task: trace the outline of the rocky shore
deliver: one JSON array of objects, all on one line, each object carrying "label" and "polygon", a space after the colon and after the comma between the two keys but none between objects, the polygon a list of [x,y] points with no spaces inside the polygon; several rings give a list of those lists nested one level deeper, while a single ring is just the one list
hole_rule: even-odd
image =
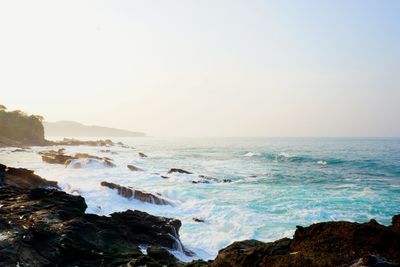
[{"label": "rocky shore", "polygon": [[[201,260],[183,264],[168,251],[178,251],[187,255],[193,255],[179,240],[180,221],[172,218],[158,217],[138,210],[113,213],[108,217],[89,214],[85,214],[86,204],[82,197],[70,195],[59,190],[57,182],[47,180],[26,169],[8,167],[0,164],[0,266],[209,266],[213,267],[266,266],[399,266],[400,260],[400,215],[394,216],[392,226],[384,226],[373,220],[367,223],[335,222],[318,223],[307,227],[298,226],[293,239],[286,238],[274,242],[266,243],[255,240],[248,240],[236,242],[221,250],[215,260],[206,262]],[[129,198],[135,194],[132,190],[117,188],[120,192],[128,192]],[[160,196],[150,195],[152,199]]]},{"label": "rocky shore", "polygon": [[191,251],[186,250],[179,239],[179,229],[182,223],[177,219],[153,216],[145,212],[128,210],[124,212],[113,213],[109,217],[85,214],[86,206],[85,200],[79,196],[74,196],[58,190],[57,182],[46,180],[36,175],[30,170],[19,168],[13,168],[0,165],[0,265],[5,266],[172,266],[183,265],[167,249],[180,251],[191,256]]}]

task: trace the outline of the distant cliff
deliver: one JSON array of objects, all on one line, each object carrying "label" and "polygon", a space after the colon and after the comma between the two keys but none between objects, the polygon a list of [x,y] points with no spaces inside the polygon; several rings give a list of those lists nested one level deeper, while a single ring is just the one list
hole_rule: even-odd
[{"label": "distant cliff", "polygon": [[13,146],[36,145],[43,145],[47,142],[44,137],[44,129],[42,123],[43,117],[36,115],[29,115],[23,112],[18,110],[14,111],[7,111],[5,106],[0,105],[0,146]]},{"label": "distant cliff", "polygon": [[72,121],[61,121],[57,122],[44,122],[45,135],[48,136],[78,137],[102,136],[111,137],[140,137],[145,136],[145,133],[139,132],[133,132],[131,131],[99,126],[90,126],[84,125],[80,123]]}]

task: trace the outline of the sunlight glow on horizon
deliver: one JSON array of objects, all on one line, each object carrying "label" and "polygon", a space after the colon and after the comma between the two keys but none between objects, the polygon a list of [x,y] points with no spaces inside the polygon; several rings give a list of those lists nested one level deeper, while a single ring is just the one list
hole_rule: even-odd
[{"label": "sunlight glow on horizon", "polygon": [[1,95],[0,102],[10,110],[20,109],[32,114],[42,114],[47,121],[71,120],[90,125],[99,125],[144,132],[152,136],[400,136],[400,1],[274,1],[151,1],[0,1],[0,81]]}]

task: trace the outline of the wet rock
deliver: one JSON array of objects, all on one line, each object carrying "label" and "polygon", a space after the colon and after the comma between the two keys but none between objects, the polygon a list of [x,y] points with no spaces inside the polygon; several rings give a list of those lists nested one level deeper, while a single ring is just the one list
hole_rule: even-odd
[{"label": "wet rock", "polygon": [[393,216],[392,221],[392,226],[393,230],[399,233],[400,233],[400,214],[398,215]]},{"label": "wet rock", "polygon": [[111,168],[116,166],[115,164],[110,161],[106,159],[100,159],[102,160],[90,158],[78,158],[76,159],[70,159],[65,162],[65,167],[68,168],[78,169],[82,168],[95,167],[104,167]]},{"label": "wet rock", "polygon": [[62,154],[54,154],[49,153],[45,154],[42,154],[42,161],[47,162],[45,163],[56,164],[65,164],[66,161],[74,159],[74,158],[75,157]]},{"label": "wet rock", "polygon": [[200,222],[204,223],[205,221],[205,220],[200,218],[194,217],[191,219],[196,222]]},{"label": "wet rock", "polygon": [[0,185],[5,186],[14,186],[25,189],[31,189],[39,187],[46,187],[59,188],[56,181],[50,181],[43,178],[35,174],[34,175],[34,171],[22,168],[17,168],[7,167],[4,165],[0,164],[0,181],[1,181]]},{"label": "wet rock", "polygon": [[147,248],[147,255],[158,262],[163,265],[172,266],[176,265],[179,261],[168,251],[164,248],[153,246],[151,246]]},{"label": "wet rock", "polygon": [[193,174],[190,172],[182,169],[176,168],[171,168],[168,172],[168,174],[174,173],[189,174]]},{"label": "wet rock", "polygon": [[52,150],[48,151],[43,151],[38,153],[41,155],[43,161],[52,164],[62,164],[67,167],[74,168],[80,168],[91,165],[102,165],[106,167],[115,167],[110,158],[106,157],[101,157],[90,155],[86,153],[77,153],[73,156],[64,154],[65,149],[60,149],[57,151]]},{"label": "wet rock", "polygon": [[191,182],[196,184],[201,183],[207,183],[205,184],[212,183],[228,183],[232,181],[229,179],[224,179],[220,180],[216,178],[211,177],[203,175],[198,175],[199,179],[194,180]]},{"label": "wet rock", "polygon": [[163,198],[159,195],[139,190],[134,189],[129,187],[122,186],[117,184],[103,181],[101,184],[102,186],[107,187],[111,189],[117,189],[119,195],[120,195],[128,199],[136,199],[141,201],[159,205],[173,205],[171,202]]},{"label": "wet rock", "polygon": [[15,149],[12,151],[10,152],[26,152],[30,151],[24,148],[17,148],[19,149]]},{"label": "wet rock", "polygon": [[141,152],[139,152],[138,155],[142,158],[146,158],[149,157],[145,154]]},{"label": "wet rock", "polygon": [[384,259],[379,258],[373,255],[368,255],[361,258],[351,265],[350,267],[366,267],[364,266],[373,267],[393,267],[397,266],[398,267],[400,265],[390,262],[389,262]]},{"label": "wet rock", "polygon": [[164,179],[169,179],[169,177],[167,176],[161,175],[160,177]]},{"label": "wet rock", "polygon": [[[179,239],[180,220],[154,216],[144,212],[128,210],[124,212],[113,213],[109,216],[100,216],[92,214],[85,214],[86,204],[82,197],[70,195],[62,191],[23,186],[19,187],[21,183],[11,185],[7,184],[0,187],[0,200],[1,204],[0,215],[0,258],[1,266],[126,266],[131,262],[140,262],[142,258],[146,257],[148,261],[161,266],[165,263],[170,263],[174,266],[175,258],[158,247],[164,247],[172,250],[179,249],[185,251]],[[7,173],[10,169],[14,176],[20,175],[19,179],[27,179],[34,172],[23,169],[15,169],[0,165],[0,172]],[[150,250],[150,256],[144,256],[138,245],[156,248]]]},{"label": "wet rock", "polygon": [[219,251],[218,256],[212,264],[213,267],[226,266],[327,266],[349,266],[356,263],[367,255],[374,255],[379,258],[386,259],[387,263],[394,263],[398,264],[400,261],[400,234],[394,230],[395,226],[387,227],[380,224],[373,220],[367,223],[337,222],[330,222],[314,224],[308,227],[298,227],[293,238],[294,239],[284,239],[269,243],[265,243],[257,241],[246,241],[236,242],[226,248]]},{"label": "wet rock", "polygon": [[132,171],[144,171],[144,170],[135,166],[131,165],[127,165],[127,168]]}]

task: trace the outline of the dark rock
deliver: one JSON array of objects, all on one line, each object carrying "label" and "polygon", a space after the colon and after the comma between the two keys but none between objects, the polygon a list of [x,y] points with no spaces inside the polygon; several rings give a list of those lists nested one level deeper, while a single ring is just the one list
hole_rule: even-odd
[{"label": "dark rock", "polygon": [[392,221],[392,226],[393,230],[399,233],[400,233],[400,214],[398,215],[393,216]]},{"label": "dark rock", "polygon": [[75,157],[62,154],[54,154],[46,153],[48,154],[44,154],[40,157],[42,157],[42,161],[43,161],[47,163],[54,164],[65,164],[66,161],[74,159],[74,158]]},{"label": "dark rock", "polygon": [[151,246],[147,248],[147,255],[153,259],[157,261],[163,265],[175,266],[179,261],[169,252],[164,248],[153,246]]},{"label": "dark rock", "polygon": [[161,178],[166,179],[170,179],[168,178],[170,177],[166,176],[161,175]]},{"label": "dark rock", "polygon": [[110,149],[105,149],[107,150],[100,150],[99,152],[103,153],[118,154],[117,152],[109,150]]},{"label": "dark rock", "polygon": [[206,261],[199,259],[201,260],[195,260],[191,262],[183,264],[182,267],[209,267],[212,261],[208,261],[207,263]]},{"label": "dark rock", "polygon": [[56,181],[50,181],[43,178],[37,175],[32,171],[27,169],[21,168],[17,168],[7,167],[1,164],[0,167],[0,174],[1,184],[4,186],[14,186],[25,189],[31,189],[39,187],[46,187],[59,188]]},{"label": "dark rock", "polygon": [[159,205],[173,205],[171,202],[161,197],[160,195],[147,192],[138,190],[128,187],[123,186],[113,183],[103,181],[101,184],[102,186],[107,187],[111,189],[117,189],[119,195],[129,199],[136,199],[141,201]]},{"label": "dark rock", "polygon": [[[367,255],[374,255],[379,258],[386,259],[386,264],[395,264],[400,262],[400,234],[394,230],[395,226],[387,227],[379,224],[374,220],[367,223],[337,222],[330,222],[314,224],[308,227],[297,227],[295,234],[293,239],[284,239],[269,243],[264,243],[257,241],[248,241],[236,242],[226,248],[221,250],[212,265],[216,267],[223,266],[294,266],[349,266],[360,261]],[[378,262],[374,266],[391,266],[389,265],[378,265],[382,263]]]},{"label": "dark rock", "polygon": [[216,178],[208,176],[202,175],[198,175],[199,179],[194,180],[191,182],[196,184],[201,183],[207,183],[205,184],[212,183],[228,183],[232,181],[229,179],[224,179],[220,180]]},{"label": "dark rock", "polygon": [[90,167],[90,166],[95,164],[98,165],[105,167],[109,167],[111,168],[116,166],[116,165],[107,159],[102,159],[84,158],[80,158],[76,159],[70,159],[65,162],[65,167],[77,169],[81,168]]},{"label": "dark rock", "polygon": [[200,218],[194,217],[191,219],[196,222],[205,222],[205,220]]},{"label": "dark rock", "polygon": [[353,263],[350,267],[366,267],[364,266],[373,267],[391,267],[400,266],[400,265],[393,263],[389,262],[384,259],[379,258],[373,255],[368,255],[359,259]]},{"label": "dark rock", "polygon": [[131,165],[127,165],[128,169],[132,171],[144,171],[144,170],[135,166]]},{"label": "dark rock", "polygon": [[138,155],[142,158],[146,158],[149,157],[145,154],[141,152],[139,152]]},{"label": "dark rock", "polygon": [[176,168],[171,168],[168,172],[168,174],[175,173],[189,174],[193,174],[190,172],[182,169]]},{"label": "dark rock", "polygon": [[[0,266],[126,266],[130,263],[151,262],[160,266],[167,262],[170,266],[175,266],[175,258],[161,249],[151,249],[150,257],[143,255],[139,248],[139,245],[168,248],[172,250],[179,249],[185,252],[179,238],[178,233],[182,223],[178,220],[169,218],[153,216],[144,212],[128,210],[124,212],[113,213],[109,217],[90,214],[85,214],[86,204],[82,197],[70,195],[62,191],[22,186],[18,183],[14,185],[7,185],[0,187],[0,201],[1,205],[0,214]],[[10,169],[14,176],[20,175],[19,180],[34,174],[31,170],[20,169],[12,169],[0,164],[0,171],[6,172]]]},{"label": "dark rock", "polygon": [[[67,167],[76,168],[81,168],[85,165],[97,162],[98,163],[107,167],[115,167],[115,164],[111,163],[112,159],[105,157],[101,157],[90,155],[86,153],[76,153],[74,156],[66,155],[65,156],[63,148],[56,151],[52,150],[48,151],[43,151],[38,153],[42,156],[42,161],[52,164],[62,164]],[[88,160],[82,161],[78,159],[86,159]]]}]

